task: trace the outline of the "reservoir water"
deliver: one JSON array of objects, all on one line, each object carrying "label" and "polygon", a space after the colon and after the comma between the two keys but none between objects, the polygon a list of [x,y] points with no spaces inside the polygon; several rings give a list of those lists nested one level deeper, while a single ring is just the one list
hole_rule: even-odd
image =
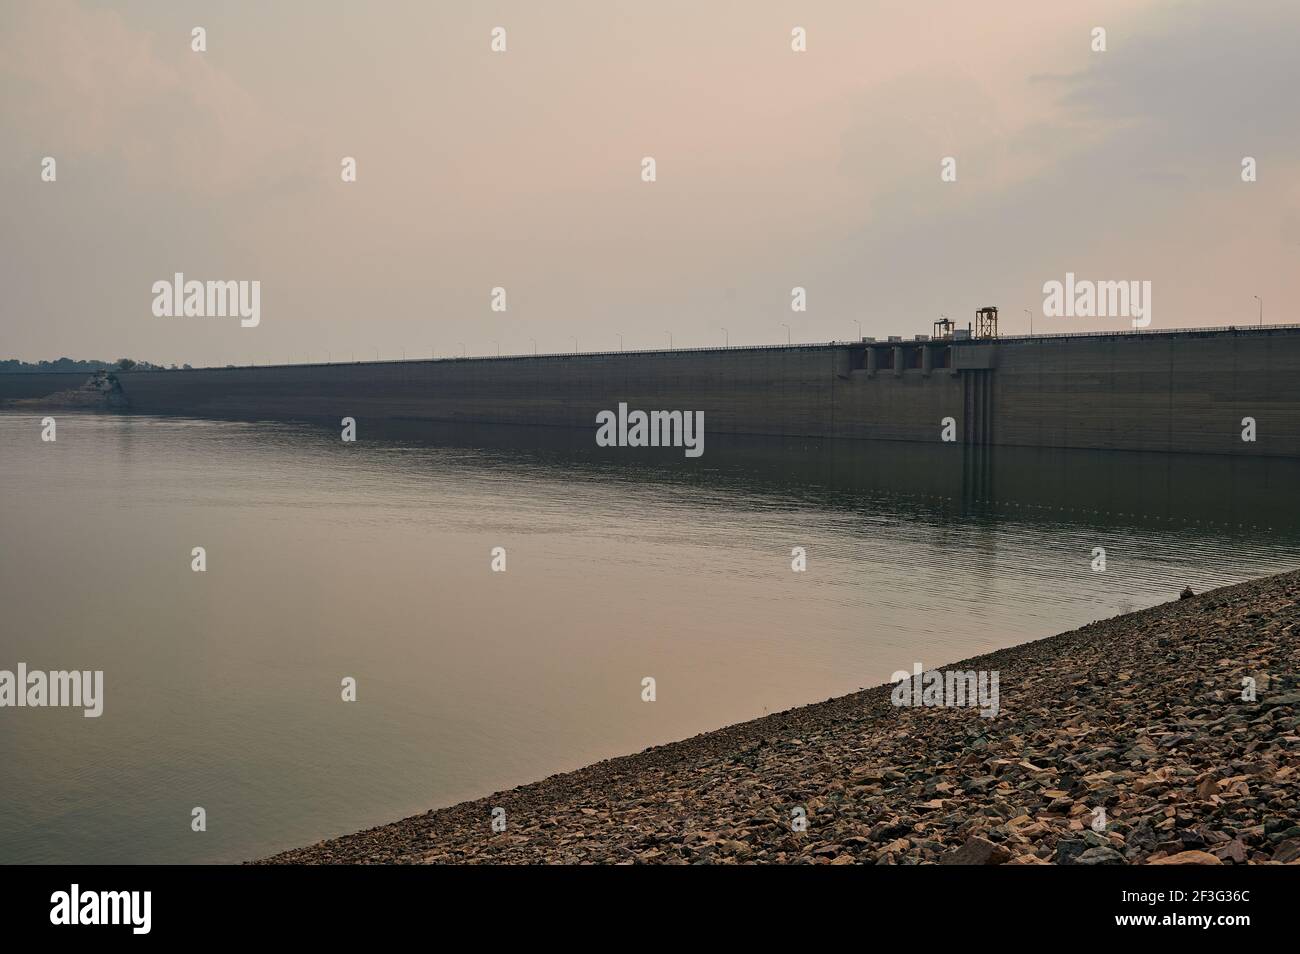
[{"label": "reservoir water", "polygon": [[[595,446],[592,432],[451,431],[417,423],[380,433],[362,423],[357,444],[343,444],[337,432],[287,424],[59,413],[56,442],[41,441],[40,414],[0,411],[0,670],[104,670],[103,715],[90,719],[74,708],[0,708],[0,862],[232,862],[263,856],[754,717],[886,682],[894,671],[950,663],[1206,588],[1296,567],[1300,560],[1300,461],[1002,449],[974,453],[955,446],[784,441],[756,443],[710,435],[704,457]],[[206,550],[206,572],[192,571],[193,548]],[[193,808],[205,809],[206,831],[191,830]],[[356,702],[340,698],[346,677],[356,680]],[[655,701],[642,701],[644,678],[655,679]],[[496,547],[505,549],[505,573],[492,570]]]}]

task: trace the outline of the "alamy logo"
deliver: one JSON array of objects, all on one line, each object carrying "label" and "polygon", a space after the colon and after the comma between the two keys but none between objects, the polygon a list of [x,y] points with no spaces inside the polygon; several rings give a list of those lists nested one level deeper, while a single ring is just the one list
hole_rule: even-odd
[{"label": "alamy logo", "polygon": [[602,410],[596,416],[597,429],[596,444],[601,447],[685,447],[685,456],[694,458],[701,456],[704,450],[704,416],[702,411],[628,411],[627,403],[619,403],[618,411]]},{"label": "alamy logo", "polygon": [[185,280],[183,273],[174,273],[172,281],[160,280],[153,283],[152,290],[154,294],[152,313],[156,317],[239,317],[241,326],[246,328],[257,327],[260,322],[260,281],[211,281]]},{"label": "alamy logo", "polygon": [[75,882],[68,891],[56,891],[51,896],[50,922],[54,925],[130,925],[133,933],[139,935],[148,934],[151,929],[151,891],[82,891]]},{"label": "alamy logo", "polygon": [[892,704],[902,707],[979,707],[981,717],[992,718],[999,713],[999,671],[946,671],[932,670],[924,673],[921,662],[915,662],[912,672],[896,671],[889,680],[896,685],[891,694]]},{"label": "alamy logo", "polygon": [[85,718],[97,718],[103,713],[103,671],[29,671],[26,664],[19,662],[16,672],[0,669],[0,707],[82,707]]},{"label": "alamy logo", "polygon": [[1042,290],[1045,296],[1043,310],[1046,317],[1131,317],[1133,328],[1145,328],[1152,322],[1152,283],[1148,281],[1106,281],[1076,280],[1074,272],[1067,272],[1064,283],[1054,280],[1044,283]]}]

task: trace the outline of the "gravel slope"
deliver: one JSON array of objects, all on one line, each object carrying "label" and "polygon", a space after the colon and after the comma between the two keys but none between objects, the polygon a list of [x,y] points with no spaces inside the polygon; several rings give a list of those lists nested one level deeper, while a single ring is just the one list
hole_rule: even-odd
[{"label": "gravel slope", "polygon": [[[889,685],[754,720],[266,859],[266,863],[1058,863],[1300,863],[1300,571],[1219,589],[943,668],[1000,672],[1000,714],[989,720],[971,708],[904,708],[891,705]],[[492,808],[506,809],[507,831],[492,832]],[[1241,700],[1246,675],[1257,680],[1256,701]],[[793,830],[797,807],[805,812],[807,831]]]}]

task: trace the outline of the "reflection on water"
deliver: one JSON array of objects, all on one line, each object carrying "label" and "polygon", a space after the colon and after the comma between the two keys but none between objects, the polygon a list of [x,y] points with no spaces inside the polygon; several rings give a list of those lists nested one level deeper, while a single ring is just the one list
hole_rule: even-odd
[{"label": "reflection on water", "polygon": [[[1172,598],[1187,583],[1196,590],[1294,567],[1300,550],[1299,462],[1009,449],[973,454],[948,446],[710,439],[704,458],[595,447],[591,432],[489,428],[458,432],[415,422],[380,432],[363,422],[358,445],[343,445],[336,433],[288,425],[62,414],[56,444],[44,444],[32,415],[0,414],[0,595],[5,607],[0,668],[104,669],[104,716],[85,720],[79,710],[0,709],[0,861],[233,861],[307,843],[763,714],[884,682],[894,670],[951,662]],[[490,572],[490,549],[506,548],[508,572]],[[190,571],[192,547],[206,547],[208,572]],[[357,679],[358,702],[340,701],[340,680]],[[640,702],[642,677],[657,679],[657,702]],[[806,548],[808,572],[791,572],[792,547]],[[208,831],[190,832],[193,807],[206,808]],[[1107,571],[1091,570],[1097,546],[1106,548]]]}]

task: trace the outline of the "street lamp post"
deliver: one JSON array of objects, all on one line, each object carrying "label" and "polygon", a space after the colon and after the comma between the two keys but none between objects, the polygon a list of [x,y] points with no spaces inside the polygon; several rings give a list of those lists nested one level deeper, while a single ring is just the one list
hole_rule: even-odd
[{"label": "street lamp post", "polygon": [[1031,337],[1033,335],[1032,324],[1032,311],[1029,309],[1024,309],[1029,321],[1029,332]]},{"label": "street lamp post", "polygon": [[1262,327],[1262,299],[1259,295],[1255,295],[1256,300],[1259,301],[1259,326]]},{"label": "street lamp post", "polygon": [[729,331],[725,326],[720,329],[724,331],[724,346],[729,347]]},{"label": "street lamp post", "polygon": [[671,331],[666,331],[669,341],[669,350],[673,350],[673,337]]},{"label": "street lamp post", "polygon": [[623,351],[624,345],[624,337],[622,333],[616,333],[619,340],[619,348],[620,352]]},{"label": "street lamp post", "polygon": [[791,333],[790,324],[782,322],[781,325],[786,328],[787,332],[787,345],[791,345]]},{"label": "street lamp post", "polygon": [[535,338],[529,338],[533,346],[533,350],[535,357],[537,354],[537,342]]},{"label": "street lamp post", "polygon": [[571,336],[573,343],[573,351],[576,353],[578,350],[578,340],[576,336]]},{"label": "street lamp post", "polygon": [[857,328],[857,336],[860,341],[862,337],[861,321],[857,319],[853,319]]}]

